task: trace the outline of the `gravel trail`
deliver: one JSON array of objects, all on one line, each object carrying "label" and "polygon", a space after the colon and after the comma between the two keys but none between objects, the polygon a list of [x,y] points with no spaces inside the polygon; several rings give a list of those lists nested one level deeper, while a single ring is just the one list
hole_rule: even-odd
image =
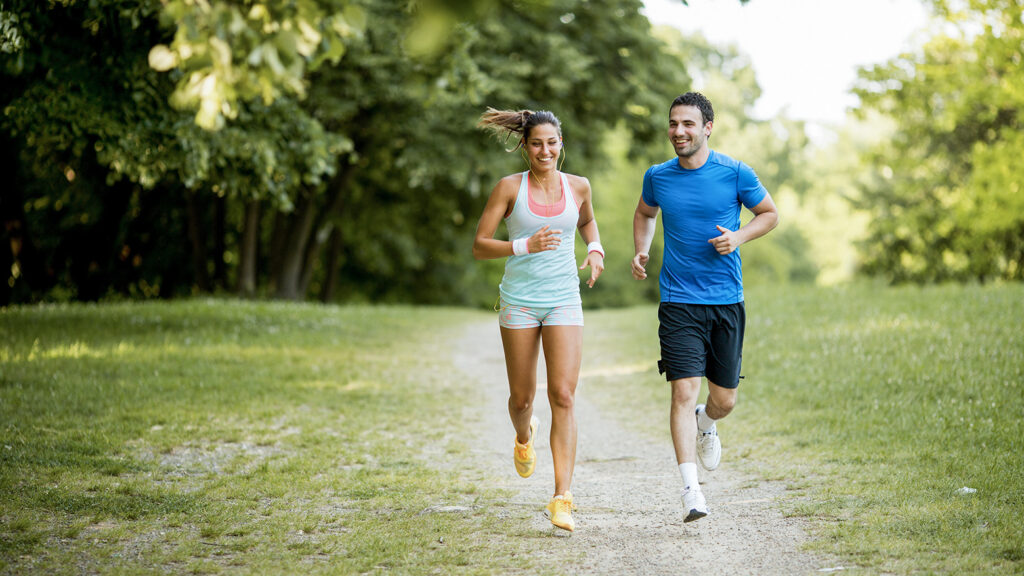
[{"label": "gravel trail", "polygon": [[[576,528],[572,534],[553,527],[542,512],[554,486],[548,438],[550,418],[544,386],[543,357],[540,363],[535,412],[542,422],[536,443],[538,462],[536,473],[529,479],[518,478],[511,463],[513,431],[507,412],[507,382],[497,322],[470,325],[455,346],[455,363],[461,373],[482,388],[486,399],[482,406],[467,408],[464,421],[482,438],[473,455],[482,473],[513,493],[510,508],[536,510],[525,528],[536,533],[528,552],[545,566],[561,564],[566,574],[713,575],[805,575],[843,572],[837,561],[799,550],[807,538],[800,519],[785,518],[773,503],[783,492],[782,484],[765,482],[744,472],[744,461],[730,459],[727,437],[723,437],[723,462],[718,470],[702,474],[702,486],[709,504],[710,516],[684,525],[680,495],[681,484],[670,440],[655,442],[620,425],[615,415],[587,399],[587,369],[585,365],[577,394],[578,442],[573,492],[578,509],[574,516]],[[668,430],[667,405],[660,410]],[[505,519],[510,522],[523,522],[521,515]]]}]

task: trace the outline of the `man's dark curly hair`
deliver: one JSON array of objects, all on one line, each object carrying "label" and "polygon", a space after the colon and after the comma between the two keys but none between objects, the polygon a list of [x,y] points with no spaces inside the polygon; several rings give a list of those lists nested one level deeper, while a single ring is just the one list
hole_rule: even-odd
[{"label": "man's dark curly hair", "polygon": [[711,103],[706,97],[699,93],[695,92],[688,92],[679,96],[675,99],[670,107],[670,111],[680,105],[697,107],[701,112],[704,125],[705,124],[714,120],[714,111]]}]

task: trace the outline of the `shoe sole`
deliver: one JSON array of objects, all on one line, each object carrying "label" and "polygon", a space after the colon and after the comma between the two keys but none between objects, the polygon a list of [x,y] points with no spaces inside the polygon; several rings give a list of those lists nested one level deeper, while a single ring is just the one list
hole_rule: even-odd
[{"label": "shoe sole", "polygon": [[562,525],[555,522],[551,517],[550,511],[545,508],[545,516],[551,521],[552,525],[556,527],[570,532],[574,532],[574,526],[566,525]]},{"label": "shoe sole", "polygon": [[716,470],[720,463],[710,467],[706,465],[702,459],[698,458],[700,462],[702,468],[703,468],[707,471],[712,471]]},{"label": "shoe sole", "polygon": [[565,526],[552,522],[552,525],[558,528],[565,530],[569,532],[574,532],[574,527],[566,525]]},{"label": "shoe sole", "polygon": [[704,517],[709,514],[706,512],[702,512],[696,509],[691,509],[688,514],[686,518],[684,519],[684,523],[686,523],[694,521]]}]

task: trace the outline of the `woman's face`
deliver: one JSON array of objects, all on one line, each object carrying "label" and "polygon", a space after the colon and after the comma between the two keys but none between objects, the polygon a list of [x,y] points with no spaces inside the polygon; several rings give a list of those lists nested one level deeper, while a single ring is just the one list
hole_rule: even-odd
[{"label": "woman's face", "polygon": [[531,168],[538,171],[556,170],[557,162],[561,149],[561,137],[555,126],[545,123],[533,127],[526,141],[525,147]]}]

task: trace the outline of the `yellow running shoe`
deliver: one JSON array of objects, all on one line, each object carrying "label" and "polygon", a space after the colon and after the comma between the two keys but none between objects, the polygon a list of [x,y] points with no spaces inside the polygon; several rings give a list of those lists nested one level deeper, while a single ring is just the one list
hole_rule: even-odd
[{"label": "yellow running shoe", "polygon": [[546,507],[550,521],[557,527],[564,529],[570,532],[574,530],[574,521],[572,515],[572,511],[576,509],[571,492],[567,491],[562,495],[554,496]]},{"label": "yellow running shoe", "polygon": [[530,438],[526,444],[520,444],[515,438],[514,459],[515,467],[518,474],[522,477],[526,478],[532,475],[535,469],[536,461],[536,456],[533,444],[539,422],[536,416],[532,416],[530,424]]}]

